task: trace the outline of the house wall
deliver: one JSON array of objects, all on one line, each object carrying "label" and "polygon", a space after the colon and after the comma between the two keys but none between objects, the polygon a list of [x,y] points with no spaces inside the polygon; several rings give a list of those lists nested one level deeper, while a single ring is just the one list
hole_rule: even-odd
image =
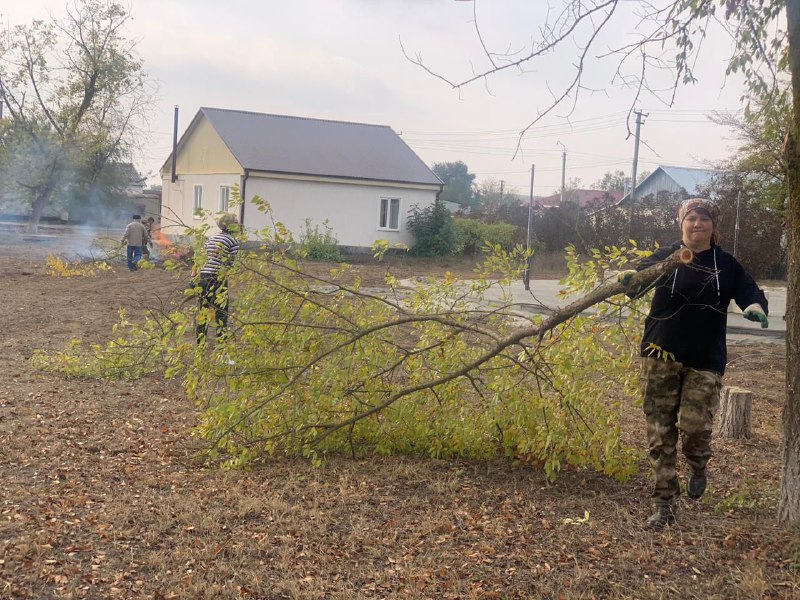
[{"label": "house wall", "polygon": [[[214,226],[214,215],[219,212],[220,186],[226,185],[232,188],[236,185],[241,185],[241,178],[238,174],[227,173],[193,174],[179,175],[175,184],[171,183],[169,175],[162,179],[162,196],[161,217],[162,229],[166,235],[182,235],[184,227],[198,227],[205,223]],[[194,185],[201,185],[203,190],[202,203],[202,209],[211,211],[211,215],[204,218],[197,218],[194,213]],[[230,212],[238,213],[238,208],[232,208]]]},{"label": "house wall", "polygon": [[207,120],[201,117],[197,122],[179,149],[176,162],[176,171],[179,175],[175,183],[171,183],[171,165],[167,165],[162,172],[162,199],[161,222],[165,233],[179,235],[185,226],[197,227],[204,222],[194,216],[194,184],[203,185],[203,208],[216,213],[218,209],[220,185],[240,185],[243,170],[230,151]]},{"label": "house wall", "polygon": [[[422,208],[433,205],[439,187],[421,185],[412,187],[364,182],[351,182],[287,176],[281,177],[273,176],[251,175],[246,182],[246,195],[249,200],[256,194],[270,203],[274,220],[282,222],[298,240],[305,227],[305,219],[311,219],[311,226],[322,226],[326,219],[340,245],[368,248],[378,239],[388,240],[390,244],[404,243],[410,246],[415,241],[406,224],[410,209],[415,204]],[[400,198],[400,209],[399,232],[379,229],[379,212],[382,197]],[[245,206],[244,222],[248,231],[260,230],[269,223],[268,216],[260,212],[249,202]]]},{"label": "house wall", "polygon": [[183,141],[179,150],[176,163],[177,172],[182,174],[199,173],[242,173],[242,168],[207,119],[202,118],[197,121],[187,140]]}]

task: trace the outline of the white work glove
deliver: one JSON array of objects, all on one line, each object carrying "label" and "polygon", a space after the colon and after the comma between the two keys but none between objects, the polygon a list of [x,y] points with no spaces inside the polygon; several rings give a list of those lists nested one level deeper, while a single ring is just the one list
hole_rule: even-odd
[{"label": "white work glove", "polygon": [[760,322],[762,328],[768,328],[769,325],[768,318],[763,309],[758,303],[753,303],[746,308],[743,312],[743,317],[751,321]]},{"label": "white work glove", "polygon": [[625,270],[617,273],[617,279],[618,283],[620,283],[625,286],[629,285],[632,278],[636,273],[636,270]]}]

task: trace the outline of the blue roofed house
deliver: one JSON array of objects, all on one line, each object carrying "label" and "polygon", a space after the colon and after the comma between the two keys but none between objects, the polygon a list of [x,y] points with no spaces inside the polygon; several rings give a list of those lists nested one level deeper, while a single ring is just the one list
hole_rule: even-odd
[{"label": "blue roofed house", "polygon": [[[708,185],[716,176],[720,175],[721,171],[707,169],[667,166],[660,166],[636,185],[635,198],[639,199],[651,195],[656,196],[660,193],[697,195],[701,193],[703,187]],[[624,206],[630,202],[632,194],[628,193],[617,203]]]},{"label": "blue roofed house", "polygon": [[[413,205],[424,208],[434,203],[443,186],[441,181],[389,126],[306,118],[202,107],[191,122],[177,144],[174,172],[172,154],[162,166],[162,225],[166,233],[180,235],[184,225],[199,225],[202,221],[194,212],[199,209],[215,212],[235,211],[249,232],[256,232],[272,221],[251,202],[256,195],[270,202],[274,220],[283,223],[297,238],[309,220],[312,227],[327,223],[341,246],[368,249],[377,238],[412,245],[414,240],[405,222]],[[231,190],[237,184],[245,201],[241,207],[234,209],[229,205]]]}]

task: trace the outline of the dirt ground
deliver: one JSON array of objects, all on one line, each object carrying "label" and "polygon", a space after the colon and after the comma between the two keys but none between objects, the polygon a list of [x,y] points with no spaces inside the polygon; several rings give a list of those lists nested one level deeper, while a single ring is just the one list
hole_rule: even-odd
[{"label": "dirt ground", "polygon": [[[664,598],[731,599],[800,598],[796,537],[775,525],[780,466],[780,413],[784,393],[782,344],[733,345],[726,383],[754,390],[753,438],[745,441],[716,440],[708,492],[701,502],[681,501],[677,525],[657,534],[641,528],[650,510],[647,464],[625,485],[585,471],[567,471],[552,485],[534,469],[505,462],[440,461],[414,458],[333,459],[321,470],[304,461],[277,460],[245,472],[222,471],[193,460],[195,411],[177,382],[151,376],[135,382],[68,379],[33,369],[28,359],[36,349],[59,351],[73,336],[96,342],[108,339],[120,308],[141,319],[143,308],[168,304],[187,281],[161,269],[129,273],[122,264],[95,277],[64,278],[46,275],[41,254],[0,245],[0,279],[3,283],[0,345],[4,358],[0,382],[0,598],[230,598],[295,599]],[[409,261],[394,266],[397,276],[411,276],[436,267]],[[642,448],[643,425],[639,414],[631,415],[628,436]],[[385,265],[359,265],[368,282],[383,280]],[[443,269],[469,274],[450,265]]]}]

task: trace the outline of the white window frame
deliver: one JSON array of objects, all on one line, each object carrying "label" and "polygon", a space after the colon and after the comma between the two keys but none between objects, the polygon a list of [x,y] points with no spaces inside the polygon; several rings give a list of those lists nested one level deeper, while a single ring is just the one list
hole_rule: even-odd
[{"label": "white window frame", "polygon": [[219,185],[220,192],[219,197],[219,212],[228,212],[230,204],[230,185]]},{"label": "white window frame", "polygon": [[194,218],[200,218],[196,213],[203,208],[202,204],[203,190],[203,186],[200,184],[195,184],[193,187],[193,209],[192,213]]},{"label": "white window frame", "polygon": [[[389,231],[400,231],[401,225],[400,217],[401,211],[401,199],[398,197],[387,197],[380,197],[378,220],[378,230]],[[392,217],[392,207],[396,207],[396,214],[394,214],[394,224]]]}]

